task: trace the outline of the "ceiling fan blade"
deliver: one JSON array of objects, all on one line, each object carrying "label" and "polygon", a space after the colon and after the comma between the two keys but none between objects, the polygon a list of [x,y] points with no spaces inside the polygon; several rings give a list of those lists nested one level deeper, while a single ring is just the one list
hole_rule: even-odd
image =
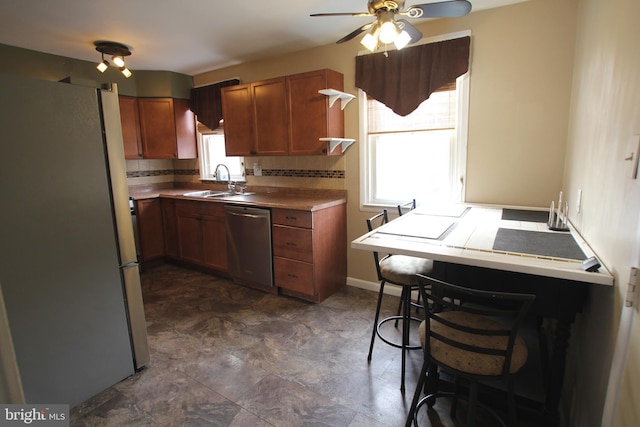
[{"label": "ceiling fan blade", "polygon": [[423,34],[414,26],[404,19],[400,19],[395,22],[400,24],[402,30],[407,32],[411,38],[408,44],[412,44],[418,41],[422,38]]},{"label": "ceiling fan blade", "polygon": [[345,42],[350,40],[354,38],[364,31],[365,31],[371,28],[376,22],[377,21],[373,21],[373,22],[363,25],[347,35],[336,42],[337,44]]},{"label": "ceiling fan blade", "polygon": [[409,8],[404,14],[405,14],[411,17],[417,18],[424,17],[422,18],[453,17],[461,17],[467,15],[471,10],[472,6],[470,2],[466,0],[450,0],[438,2],[416,5]]},{"label": "ceiling fan blade", "polygon": [[363,12],[361,13],[317,13],[309,15],[312,17],[333,16],[346,16],[367,17],[376,16],[369,13]]}]

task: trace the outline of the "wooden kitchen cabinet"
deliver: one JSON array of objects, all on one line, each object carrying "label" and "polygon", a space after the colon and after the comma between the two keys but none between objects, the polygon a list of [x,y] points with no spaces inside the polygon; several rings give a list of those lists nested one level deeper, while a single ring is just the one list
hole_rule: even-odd
[{"label": "wooden kitchen cabinet", "polygon": [[216,205],[216,210],[211,210],[202,216],[203,252],[203,263],[206,267],[221,271],[228,271],[228,266],[226,228],[226,222],[223,208],[221,211],[222,205]]},{"label": "wooden kitchen cabinet", "polygon": [[282,293],[314,302],[322,301],[345,285],[346,281],[346,203],[313,212],[298,210],[273,208],[272,213],[273,256],[275,286],[279,287]]},{"label": "wooden kitchen cabinet", "polygon": [[165,255],[164,248],[164,227],[161,201],[157,198],[151,199],[143,199],[135,201],[134,208],[136,212],[139,237],[140,262],[148,264],[151,261],[162,259]]},{"label": "wooden kitchen cabinet", "polygon": [[289,129],[288,125],[286,81],[284,77],[223,88],[222,93],[222,103],[225,132],[225,147],[227,156],[243,156],[260,155],[271,156],[288,154],[288,147]]},{"label": "wooden kitchen cabinet", "polygon": [[222,88],[222,104],[225,127],[225,147],[227,156],[276,155],[325,155],[341,153],[340,149],[330,153],[328,143],[319,138],[344,138],[344,114],[339,105],[331,107],[327,96],[317,92],[323,89],[343,90],[343,75],[332,70],[325,69],[316,71],[292,75],[240,85]]},{"label": "wooden kitchen cabinet", "polygon": [[136,97],[124,96],[120,95],[119,98],[119,103],[121,122],[125,158],[126,159],[139,159],[143,158],[143,151],[140,133],[140,126],[138,108],[138,101]]},{"label": "wooden kitchen cabinet", "polygon": [[178,254],[179,260],[189,264],[223,272],[228,272],[226,241],[225,213],[223,204],[180,200],[175,202],[175,207],[178,243]]},{"label": "wooden kitchen cabinet", "polygon": [[332,89],[344,91],[343,74],[327,69],[310,72],[287,76],[287,85],[289,101],[290,142],[289,155],[320,155],[341,154],[340,149],[330,153],[327,141],[321,141],[320,138],[344,138],[344,114],[339,105],[330,106],[328,96],[319,93],[319,90]]},{"label": "wooden kitchen cabinet", "polygon": [[144,158],[155,159],[188,159],[197,157],[195,122],[194,115],[189,109],[187,100],[168,98],[138,98],[138,107],[140,126],[140,132]]},{"label": "wooden kitchen cabinet", "polygon": [[178,234],[175,201],[174,199],[170,199],[162,198],[161,201],[164,230],[164,235],[165,257],[175,260],[179,259]]}]

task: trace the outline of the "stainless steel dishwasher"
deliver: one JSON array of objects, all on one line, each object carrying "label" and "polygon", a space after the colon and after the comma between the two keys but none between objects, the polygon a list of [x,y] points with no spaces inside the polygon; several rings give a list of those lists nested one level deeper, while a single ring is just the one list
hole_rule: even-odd
[{"label": "stainless steel dishwasher", "polygon": [[271,212],[267,209],[226,205],[227,234],[227,246],[229,265],[229,272],[235,281],[242,284],[253,285],[264,287],[273,287],[272,247],[271,226]]}]

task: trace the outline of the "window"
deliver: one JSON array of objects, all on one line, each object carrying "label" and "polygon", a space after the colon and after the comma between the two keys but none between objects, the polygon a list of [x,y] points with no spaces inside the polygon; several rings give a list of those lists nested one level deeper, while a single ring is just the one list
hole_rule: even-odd
[{"label": "window", "polygon": [[[226,157],[224,134],[222,128],[212,131],[200,124],[198,126],[199,133],[200,153],[201,179],[206,180],[216,180],[214,175],[217,164],[223,164],[228,167],[230,172],[232,181],[241,182],[245,182],[244,157]],[[218,178],[222,180],[227,180],[226,171],[223,167],[224,175]]]},{"label": "window", "polygon": [[458,78],[456,82],[435,92],[412,113],[404,117],[396,114],[380,102],[368,98],[364,92],[359,91],[361,130],[361,181],[362,185],[361,194],[363,207],[392,206],[415,198],[418,204],[430,204],[464,201],[464,184],[468,98],[468,73]]}]

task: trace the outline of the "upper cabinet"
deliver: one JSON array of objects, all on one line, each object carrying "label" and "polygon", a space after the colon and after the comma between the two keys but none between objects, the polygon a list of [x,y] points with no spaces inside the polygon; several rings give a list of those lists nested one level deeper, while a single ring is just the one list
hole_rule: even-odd
[{"label": "upper cabinet", "polygon": [[264,155],[286,155],[288,147],[288,122],[287,111],[284,107],[287,101],[286,84],[285,77],[223,88],[222,104],[224,113],[225,143],[227,156]]},{"label": "upper cabinet", "polygon": [[137,98],[120,96],[121,118],[126,159],[188,159],[197,157],[195,117],[189,108],[188,100],[169,98]]},{"label": "upper cabinet", "polygon": [[143,158],[143,152],[140,134],[140,126],[138,110],[137,98],[128,96],[119,96],[119,102],[124,149],[125,159],[139,159]]},{"label": "upper cabinet", "polygon": [[228,156],[274,155],[318,155],[341,154],[340,150],[330,151],[328,142],[322,138],[342,138],[344,134],[344,114],[340,107],[331,108],[329,98],[318,91],[330,88],[343,91],[343,75],[331,70],[326,69],[222,88],[222,104],[225,130],[226,152]]},{"label": "upper cabinet", "polygon": [[343,91],[343,75],[334,71],[326,69],[311,72],[287,76],[287,83],[289,98],[290,133],[291,137],[289,151],[290,155],[316,155],[341,154],[341,152],[330,152],[327,142],[319,138],[344,138],[344,115],[339,106],[330,107],[328,97],[318,92],[321,90],[330,88]]}]

